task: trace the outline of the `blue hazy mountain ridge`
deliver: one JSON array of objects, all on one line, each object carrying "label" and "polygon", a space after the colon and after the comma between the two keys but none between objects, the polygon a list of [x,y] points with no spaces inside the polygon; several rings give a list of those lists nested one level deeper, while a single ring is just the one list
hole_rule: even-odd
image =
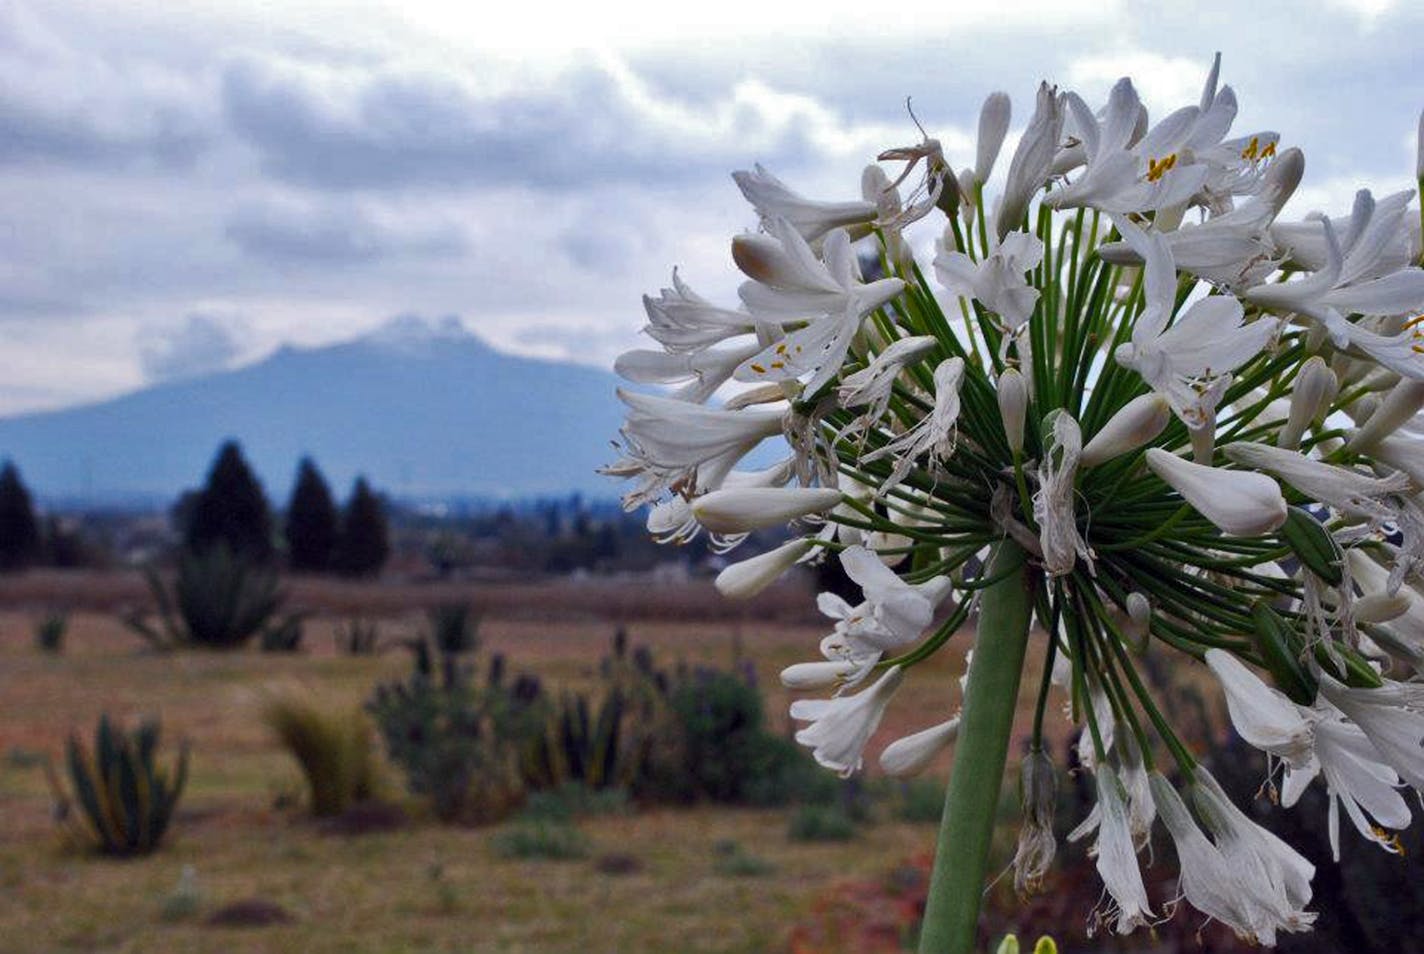
[{"label": "blue hazy mountain ridge", "polygon": [[30,488],[41,497],[103,503],[168,498],[200,484],[221,441],[236,437],[275,504],[286,502],[300,457],[310,454],[342,497],[360,472],[385,493],[414,498],[521,498],[577,492],[612,499],[618,483],[594,472],[616,456],[611,444],[622,418],[615,374],[595,368],[501,353],[450,320],[436,324],[403,317],[353,341],[316,348],[283,348],[251,366],[161,384],[96,404],[0,419],[0,456],[15,460]]}]

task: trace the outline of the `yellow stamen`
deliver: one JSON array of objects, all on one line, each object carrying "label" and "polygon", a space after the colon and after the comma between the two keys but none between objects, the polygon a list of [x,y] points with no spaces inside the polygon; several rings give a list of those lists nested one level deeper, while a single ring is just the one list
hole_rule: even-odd
[{"label": "yellow stamen", "polygon": [[1267,145],[1261,153],[1261,158],[1264,159],[1272,157],[1276,154],[1276,144],[1273,142]]},{"label": "yellow stamen", "polygon": [[752,370],[759,374],[763,374],[767,373],[766,368],[760,365],[756,364],[751,364],[750,366]]},{"label": "yellow stamen", "polygon": [[1148,158],[1148,172],[1146,177],[1148,182],[1157,182],[1164,174],[1175,166],[1177,159],[1177,153],[1172,153],[1160,160]]},{"label": "yellow stamen", "polygon": [[1259,137],[1253,136],[1247,146],[1241,153],[1241,158],[1248,160],[1253,160],[1257,158],[1259,147]]},{"label": "yellow stamen", "polygon": [[771,368],[779,370],[785,368],[785,363],[781,361],[774,361],[770,364]]}]

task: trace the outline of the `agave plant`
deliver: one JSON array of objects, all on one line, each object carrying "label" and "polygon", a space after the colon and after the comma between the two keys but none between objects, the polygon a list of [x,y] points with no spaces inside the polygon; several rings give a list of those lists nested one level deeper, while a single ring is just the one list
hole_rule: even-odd
[{"label": "agave plant", "polygon": [[239,648],[274,623],[284,598],[275,570],[238,555],[221,542],[195,552],[186,550],[179,556],[176,575],[170,586],[152,566],[144,574],[158,610],[158,626],[151,625],[142,613],[130,615],[124,622],[158,648],[166,650],[193,646],[220,649]]},{"label": "agave plant", "polygon": [[[60,783],[52,764],[48,768],[49,780],[56,799],[58,816],[75,839],[90,843],[107,855],[126,856],[148,854],[157,848],[169,826],[186,781],[190,751],[185,743],[171,772],[157,763],[160,727],[156,720],[146,720],[130,733],[114,727],[106,714],[98,722],[92,749],[86,748],[76,732],[67,742],[65,763],[73,796]],[[82,813],[82,822],[72,809],[76,802]]]}]

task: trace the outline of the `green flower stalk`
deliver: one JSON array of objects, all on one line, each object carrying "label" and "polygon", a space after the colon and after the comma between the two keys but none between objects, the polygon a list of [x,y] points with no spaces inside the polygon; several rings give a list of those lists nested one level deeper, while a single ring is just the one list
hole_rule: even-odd
[{"label": "green flower stalk", "polygon": [[[1050,818],[1056,771],[1041,743],[1050,694],[1065,695],[1100,802],[1073,834],[1088,842],[1106,889],[1092,924],[1123,933],[1151,923],[1172,899],[1149,897],[1137,861],[1159,814],[1178,848],[1181,896],[1202,912],[1261,944],[1310,927],[1310,863],[1233,807],[1157,705],[1136,668],[1142,653],[1174,653],[1216,675],[1239,734],[1270,755],[1268,785],[1288,808],[1317,777],[1330,793],[1330,831],[1338,846],[1339,816],[1387,851],[1411,816],[1402,788],[1424,789],[1424,686],[1413,669],[1424,659],[1424,315],[1424,272],[1412,191],[1378,198],[1362,189],[1347,216],[1278,220],[1304,173],[1304,156],[1265,131],[1230,137],[1236,94],[1218,83],[1218,59],[1199,100],[1151,123],[1130,80],[1119,80],[1101,109],[1043,83],[996,198],[987,187],[1011,118],[1008,97],[996,92],[984,106],[974,167],[957,174],[936,140],[887,150],[862,178],[861,197],[826,203],[801,196],[762,167],[735,175],[762,228],[732,241],[733,260],[746,277],[734,308],[704,300],[681,277],[646,303],[648,335],[661,347],[619,359],[625,378],[675,387],[668,397],[627,392],[621,458],[605,470],[634,482],[624,504],[650,507],[649,531],[678,544],[705,533],[720,552],[734,550],[752,530],[790,523],[793,541],[728,567],[717,583],[730,596],[752,595],[797,563],[835,558],[864,593],[859,604],[821,593],[817,605],[832,623],[817,658],[788,668],[788,687],[834,694],[793,703],[800,739],[828,769],[853,773],[897,691],[922,662],[975,627],[962,712],[924,713],[923,728],[885,749],[883,770],[913,773],[951,743],[957,747],[920,949],[958,954],[971,950],[1020,684],[1036,701],[1031,754],[1023,767],[1024,827],[1013,863],[1017,888],[1035,891],[1058,852]],[[787,446],[781,462],[762,470],[737,469],[754,448],[779,439]],[[932,281],[920,264],[933,227]]]}]

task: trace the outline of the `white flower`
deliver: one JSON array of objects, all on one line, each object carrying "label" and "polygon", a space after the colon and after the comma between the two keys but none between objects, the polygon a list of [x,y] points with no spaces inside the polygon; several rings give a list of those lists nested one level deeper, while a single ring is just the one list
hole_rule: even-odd
[{"label": "white flower", "polygon": [[717,490],[697,498],[692,503],[693,514],[705,528],[718,533],[741,533],[786,523],[792,520],[823,513],[840,502],[841,496],[838,490],[819,488],[734,488]]},{"label": "white flower", "polygon": [[1083,448],[1080,466],[1091,467],[1137,449],[1155,439],[1170,422],[1172,411],[1171,406],[1161,394],[1150,393],[1138,397],[1124,405]]},{"label": "white flower", "polygon": [[673,288],[663,288],[658,299],[645,295],[643,301],[649,322],[643,330],[671,352],[698,351],[732,337],[753,333],[756,329],[753,317],[745,312],[719,308],[701,297],[686,284],[675,269],[672,276]]},{"label": "white flower", "polygon": [[1282,806],[1293,807],[1309,783],[1320,773],[1325,777],[1329,799],[1328,829],[1334,860],[1339,861],[1339,809],[1343,804],[1347,816],[1362,836],[1392,852],[1399,852],[1397,842],[1383,834],[1383,828],[1402,829],[1409,825],[1411,817],[1408,805],[1397,790],[1401,784],[1398,774],[1382,761],[1378,751],[1359,727],[1345,720],[1330,705],[1318,703],[1314,710],[1319,720],[1314,727],[1314,746],[1311,760],[1299,769],[1287,768],[1281,795]]},{"label": "white flower", "polygon": [[1126,934],[1139,927],[1149,924],[1153,914],[1150,908],[1138,863],[1123,790],[1116,774],[1111,767],[1104,765],[1097,769],[1097,788],[1100,817],[1099,834],[1094,848],[1097,858],[1096,865],[1111,901],[1102,915],[1104,919],[1114,921],[1117,933]]},{"label": "white flower", "polygon": [[879,759],[881,767],[888,775],[895,777],[911,777],[924,771],[937,755],[951,744],[957,736],[961,717],[957,715],[949,720],[894,741],[884,749]]},{"label": "white flower", "polygon": [[1184,148],[1199,115],[1199,106],[1188,106],[1169,115],[1138,141],[1133,141],[1143,107],[1129,79],[1123,78],[1113,87],[1101,123],[1076,93],[1066,94],[1066,104],[1084,148],[1085,169],[1074,182],[1048,194],[1043,201],[1052,208],[1090,207],[1107,212],[1121,213],[1150,211],[1185,203],[1206,184],[1210,169],[1202,164],[1193,164]]},{"label": "white flower", "polygon": [[1424,380],[1404,379],[1397,383],[1358,429],[1352,433],[1347,443],[1348,448],[1362,453],[1371,451],[1379,441],[1392,435],[1415,415],[1424,405]]},{"label": "white flower", "polygon": [[1146,463],[1154,473],[1180,493],[1185,500],[1207,519],[1226,533],[1237,536],[1252,536],[1272,532],[1283,524],[1287,515],[1286,503],[1275,481],[1264,475],[1251,472],[1225,470],[1192,463],[1158,448],[1146,450]]},{"label": "white flower", "polygon": [[1309,458],[1297,452],[1268,445],[1249,442],[1237,442],[1226,447],[1223,452],[1230,460],[1248,467],[1274,474],[1312,499],[1328,505],[1349,516],[1379,521],[1392,518],[1399,509],[1382,503],[1380,498],[1406,491],[1409,481],[1406,475],[1396,472],[1380,479]]},{"label": "white flower", "polygon": [[1313,865],[1283,841],[1245,816],[1230,800],[1207,770],[1198,766],[1194,771],[1193,797],[1208,830],[1229,866],[1243,882],[1252,886],[1256,920],[1254,933],[1263,943],[1273,944],[1276,930],[1291,932],[1307,930],[1315,919],[1315,913],[1304,910],[1311,897],[1310,882],[1315,870]]},{"label": "white flower", "polygon": [[1424,712],[1424,687],[1386,680],[1380,688],[1358,688],[1346,686],[1322,671],[1318,676],[1321,692],[1328,701],[1361,729],[1377,751],[1381,759],[1412,787],[1424,790]]},{"label": "white flower", "polygon": [[790,223],[807,242],[814,242],[832,230],[844,226],[865,225],[875,220],[878,210],[875,203],[863,201],[829,202],[810,200],[796,193],[758,163],[751,172],[743,171],[733,172],[733,178],[746,199],[753,205],[766,227],[779,218]]},{"label": "white flower", "polygon": [[815,543],[812,539],[798,538],[760,555],[726,566],[715,579],[715,586],[722,595],[736,599],[746,599],[756,595],[778,580],[783,574],[809,553]]},{"label": "white flower", "polygon": [[1424,269],[1403,268],[1375,277],[1363,277],[1376,270],[1372,253],[1367,249],[1355,269],[1363,278],[1352,285],[1345,282],[1345,263],[1340,244],[1330,219],[1322,219],[1327,255],[1326,265],[1309,277],[1301,280],[1259,285],[1246,291],[1247,300],[1266,307],[1304,315],[1321,323],[1328,331],[1337,347],[1355,346],[1382,365],[1404,376],[1424,380],[1424,363],[1416,349],[1416,337],[1410,330],[1391,336],[1379,334],[1346,318],[1347,314],[1394,315],[1424,307]]},{"label": "white flower", "polygon": [[805,390],[812,395],[837,373],[864,316],[889,302],[903,291],[905,282],[896,278],[881,279],[867,284],[861,282],[848,235],[841,229],[830,234],[824,243],[824,262],[818,259],[804,240],[785,220],[777,219],[768,225],[774,244],[761,236],[742,236],[734,245],[734,258],[755,280],[742,284],[740,294],[753,314],[769,319],[810,318],[807,326],[772,344],[742,364],[733,375],[740,381],[791,381],[811,373]]},{"label": "white flower", "polygon": [[864,666],[873,665],[883,652],[899,648],[918,639],[933,618],[935,608],[951,591],[946,577],[938,577],[919,585],[908,584],[883,563],[877,554],[862,546],[850,546],[841,552],[840,561],[847,576],[861,588],[864,596],[863,602],[853,607],[837,595],[827,592],[818,595],[817,604],[823,614],[837,621],[834,632],[822,642],[822,651],[828,658],[854,661]]},{"label": "white flower", "polygon": [[622,432],[631,458],[642,463],[645,469],[678,479],[690,470],[712,461],[724,465],[723,474],[764,439],[781,432],[782,412],[771,410],[726,411],[665,397],[634,393],[619,389],[618,396],[630,408]]},{"label": "white flower", "polygon": [[812,749],[813,755],[818,763],[847,777],[862,765],[864,747],[878,726],[887,705],[905,677],[903,669],[897,666],[891,668],[872,686],[856,694],[827,700],[796,700],[790,707],[790,718],[812,724],[795,732],[796,741]]},{"label": "white flower", "polygon": [[998,314],[1009,331],[1015,331],[1030,317],[1040,293],[1028,284],[1024,276],[1042,261],[1043,243],[1036,237],[1024,232],[1011,232],[981,261],[975,262],[962,252],[951,250],[941,245],[934,261],[935,272],[941,283],[953,294],[977,300],[990,310]]},{"label": "white flower", "polygon": [[1144,309],[1133,326],[1131,342],[1120,345],[1113,355],[1118,364],[1136,371],[1152,388],[1168,398],[1179,417],[1190,427],[1200,427],[1214,419],[1214,413],[1232,371],[1256,357],[1277,332],[1278,322],[1264,319],[1243,325],[1243,305],[1230,295],[1212,295],[1195,302],[1168,328],[1175,305],[1176,271],[1166,239],[1160,232],[1144,232],[1122,216],[1113,220],[1130,245],[1144,259]]},{"label": "white flower", "polygon": [[1206,651],[1205,660],[1222,685],[1233,727],[1251,745],[1283,760],[1294,769],[1302,768],[1310,761],[1314,740],[1314,720],[1282,693],[1265,683],[1231,654],[1221,649],[1213,648]]},{"label": "white flower", "polygon": [[1064,119],[1063,100],[1054,88],[1043,82],[1038,89],[1034,113],[1018,144],[1011,160],[1004,189],[996,215],[996,235],[1001,238],[1019,227],[1033,195],[1043,188],[1049,176],[1062,133]]},{"label": "white flower", "polygon": [[613,370],[622,377],[639,384],[684,384],[670,395],[673,399],[694,403],[704,403],[727,381],[738,366],[762,349],[762,345],[753,341],[738,348],[712,349],[684,353],[641,349],[625,352],[616,359]]}]

